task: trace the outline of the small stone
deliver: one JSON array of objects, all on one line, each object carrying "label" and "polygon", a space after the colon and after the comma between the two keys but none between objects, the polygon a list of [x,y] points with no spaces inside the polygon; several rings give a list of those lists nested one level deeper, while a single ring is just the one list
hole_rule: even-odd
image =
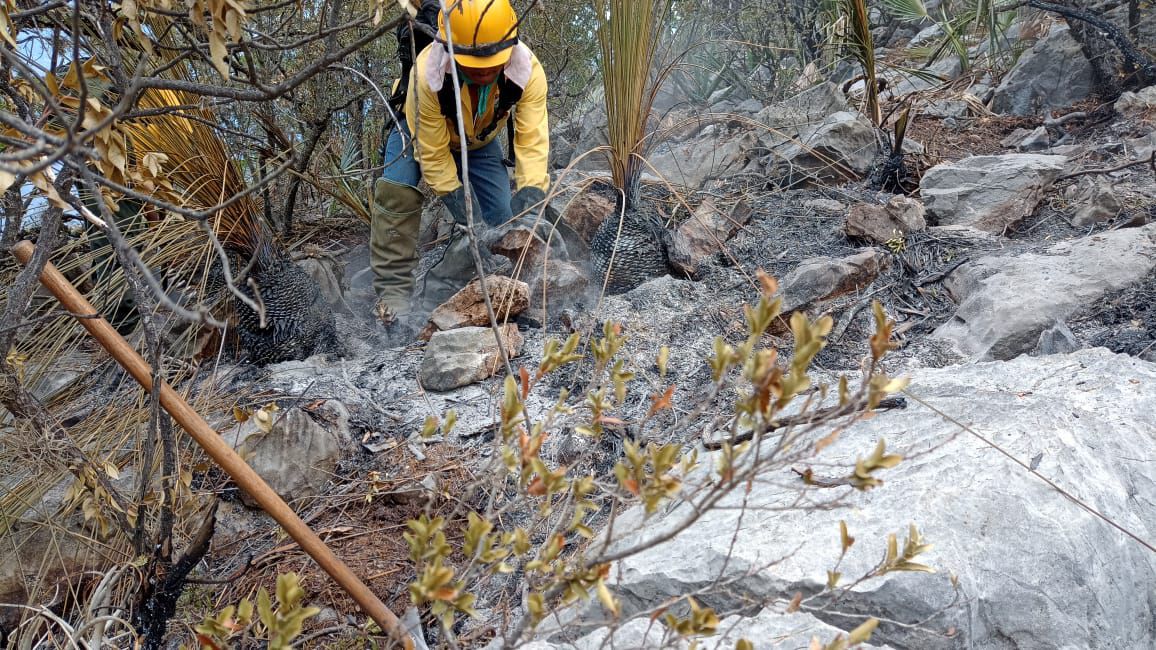
[{"label": "small stone", "polygon": [[852,206],[844,228],[845,233],[851,237],[861,237],[877,243],[884,243],[912,232],[924,230],[926,226],[925,211],[923,204],[917,200],[901,195],[895,195],[884,205],[859,204]]},{"label": "small stone", "polygon": [[1011,149],[1015,148],[1027,137],[1031,135],[1032,131],[1024,128],[1016,128],[1000,141],[1001,146]]},{"label": "small stone", "polygon": [[1123,117],[1132,121],[1141,121],[1156,122],[1156,85],[1152,85],[1134,92],[1123,92],[1114,104],[1115,111]]},{"label": "small stone", "polygon": [[[439,330],[450,330],[458,328],[476,326],[487,326],[489,322],[489,315],[481,289],[480,280],[475,279],[434,310],[430,317],[430,322]],[[529,306],[529,290],[527,283],[504,276],[486,276],[486,286],[494,312],[501,322],[515,317]]]},{"label": "small stone", "polygon": [[836,200],[823,198],[809,200],[803,203],[803,207],[807,209],[818,211],[836,213],[841,213],[847,208],[844,204]]},{"label": "small stone", "polygon": [[1061,320],[1052,327],[1041,333],[1036,348],[1031,352],[1031,356],[1043,356],[1057,354],[1067,354],[1078,350],[1082,347],[1069,327]]},{"label": "small stone", "polygon": [[[419,374],[419,381],[427,391],[447,391],[481,381],[503,370],[501,355],[492,329],[481,327],[466,327],[452,330],[437,332],[432,335],[426,349]],[[500,338],[507,357],[512,358],[520,353],[525,339],[514,324],[506,324],[499,327]]]},{"label": "small stone", "polygon": [[1051,144],[1051,137],[1046,127],[1040,126],[1032,131],[1018,143],[1016,147],[1019,151],[1028,152],[1042,151],[1049,148]]}]

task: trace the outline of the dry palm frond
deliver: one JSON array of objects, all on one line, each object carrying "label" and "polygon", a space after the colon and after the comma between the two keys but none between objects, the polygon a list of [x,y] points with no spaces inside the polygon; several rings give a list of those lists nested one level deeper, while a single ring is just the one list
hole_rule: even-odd
[{"label": "dry palm frond", "polygon": [[237,195],[241,198],[221,208],[213,218],[213,230],[228,248],[252,255],[271,236],[260,217],[260,207],[255,197],[246,192],[247,185],[221,140],[208,124],[216,121],[214,115],[206,109],[188,107],[197,105],[196,99],[173,91],[152,89],[143,94],[140,101],[140,109],[174,108],[172,112],[126,121],[121,127],[129,138],[134,164],[139,167],[147,166],[158,154],[164,157],[163,171],[168,184],[155,187],[156,197],[189,209],[203,211]]}]

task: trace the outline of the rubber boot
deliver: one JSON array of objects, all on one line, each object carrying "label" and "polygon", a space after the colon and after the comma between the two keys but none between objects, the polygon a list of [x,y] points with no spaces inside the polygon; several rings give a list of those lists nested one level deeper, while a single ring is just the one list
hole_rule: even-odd
[{"label": "rubber boot", "polygon": [[452,296],[476,276],[476,267],[470,249],[469,239],[463,232],[457,231],[446,248],[441,259],[430,268],[424,276],[420,295],[417,297],[418,309],[421,313],[430,313]]},{"label": "rubber boot", "polygon": [[373,201],[371,206],[370,265],[374,275],[373,285],[378,298],[378,317],[386,324],[411,311],[410,303],[414,285],[413,272],[418,260],[417,239],[420,225],[423,197],[418,189],[379,177],[375,183]]}]

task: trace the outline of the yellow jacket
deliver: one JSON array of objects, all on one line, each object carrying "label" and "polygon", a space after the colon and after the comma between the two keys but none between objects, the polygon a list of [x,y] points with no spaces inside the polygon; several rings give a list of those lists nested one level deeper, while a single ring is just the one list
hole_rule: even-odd
[{"label": "yellow jacket", "polygon": [[[416,156],[426,181],[439,196],[449,193],[461,186],[452,152],[461,149],[455,125],[442,115],[438,94],[450,58],[436,41],[418,55],[411,74],[405,109],[407,124],[416,143]],[[549,183],[548,166],[549,142],[546,77],[538,59],[524,44],[518,44],[507,69],[509,77],[523,87],[523,92],[513,111],[514,123],[515,188],[534,187],[547,191]],[[502,123],[482,141],[475,141],[476,134],[492,124],[498,100],[497,86],[484,114],[475,123],[473,106],[469,94],[463,86],[461,93],[461,108],[469,149],[477,149],[491,142],[506,127]]]}]

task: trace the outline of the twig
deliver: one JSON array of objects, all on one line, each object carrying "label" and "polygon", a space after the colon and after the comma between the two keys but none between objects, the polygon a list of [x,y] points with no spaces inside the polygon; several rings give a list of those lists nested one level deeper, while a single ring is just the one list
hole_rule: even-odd
[{"label": "twig", "polygon": [[941,281],[961,266],[971,260],[967,257],[963,257],[942,270],[928,275],[915,281],[914,286],[921,287],[933,283]]},{"label": "twig", "polygon": [[[855,401],[842,405],[836,405],[781,418],[767,425],[766,433],[779,429],[814,423],[853,414],[867,408],[867,397]],[[738,434],[726,440],[704,441],[704,447],[708,450],[720,450],[725,443],[733,445],[751,440],[755,434],[753,430]],[[880,401],[874,410],[883,410],[897,408],[906,408],[906,401],[901,397],[890,397]]]},{"label": "twig", "polygon": [[1060,176],[1053,182],[1057,182],[1085,175],[1098,174],[1106,174],[1115,172],[1132,167],[1146,164],[1151,166],[1155,174],[1156,172],[1156,150],[1154,150],[1147,159],[1125,163],[1115,167],[1103,169],[1093,169],[1083,170]]}]

